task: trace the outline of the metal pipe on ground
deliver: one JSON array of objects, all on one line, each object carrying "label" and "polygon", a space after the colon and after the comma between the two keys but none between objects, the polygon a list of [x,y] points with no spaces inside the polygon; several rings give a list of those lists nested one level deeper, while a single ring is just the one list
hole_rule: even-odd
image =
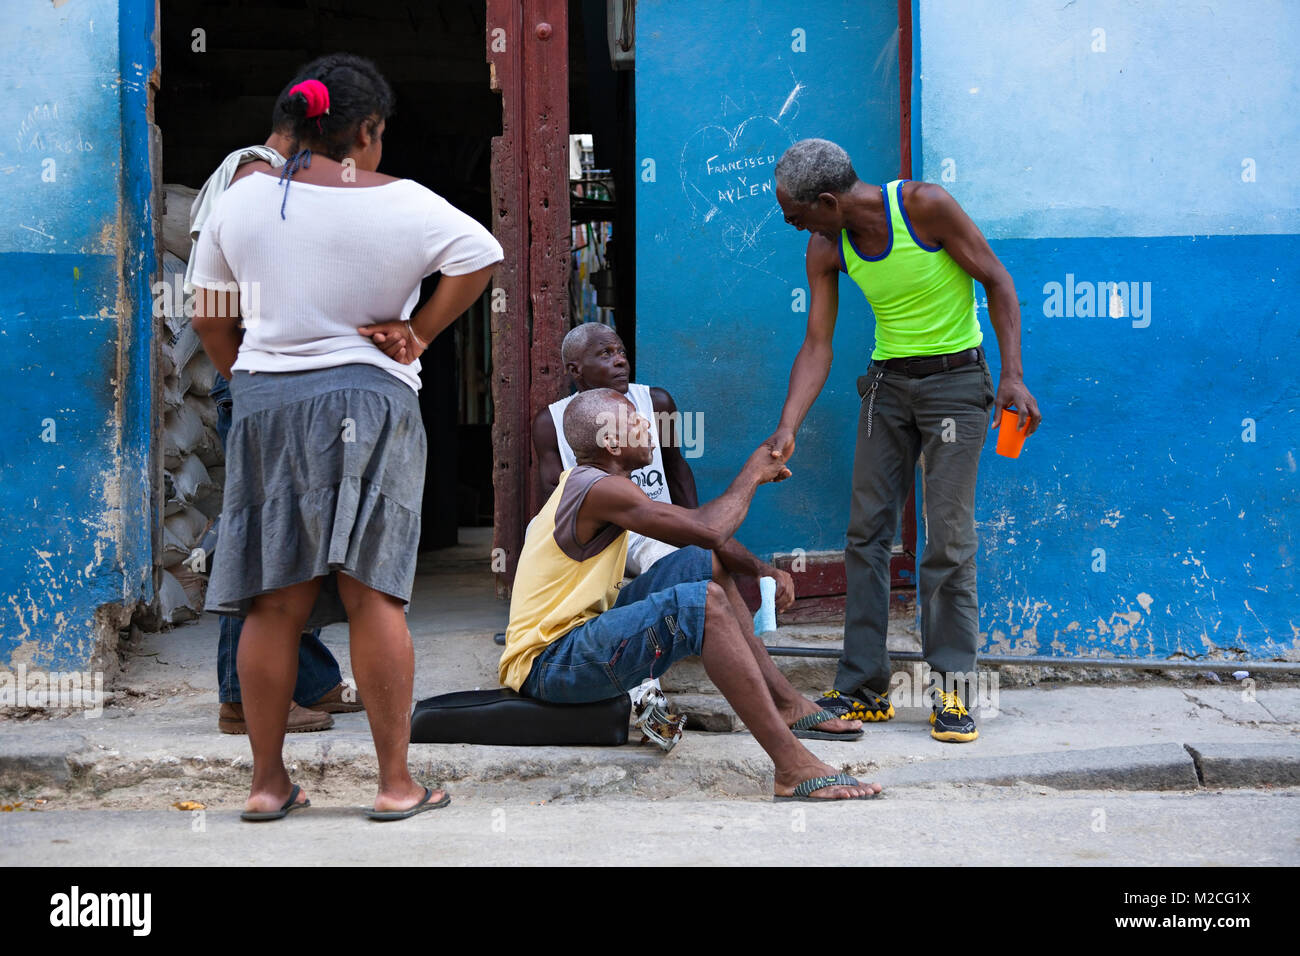
[{"label": "metal pipe on ground", "polygon": [[[1252,661],[1131,659],[1033,656],[980,655],[977,659],[979,664],[987,666],[1028,666],[1117,668],[1141,670],[1167,670],[1230,673],[1241,670],[1257,673],[1272,673],[1277,674],[1300,673],[1300,662]],[[768,646],[768,653],[775,657],[797,657],[837,659],[841,656],[840,648],[825,648]],[[900,662],[921,662],[925,659],[920,652],[890,652],[890,660]]]}]

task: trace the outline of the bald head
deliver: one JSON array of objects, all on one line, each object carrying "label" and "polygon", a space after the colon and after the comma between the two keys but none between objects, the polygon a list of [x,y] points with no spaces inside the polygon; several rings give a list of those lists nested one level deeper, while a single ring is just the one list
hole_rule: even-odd
[{"label": "bald head", "polygon": [[629,419],[636,414],[635,409],[627,399],[617,391],[607,388],[596,388],[578,393],[569,403],[564,412],[563,427],[565,438],[579,463],[593,463],[609,450],[601,440],[607,436],[619,436],[618,429],[625,428]]}]

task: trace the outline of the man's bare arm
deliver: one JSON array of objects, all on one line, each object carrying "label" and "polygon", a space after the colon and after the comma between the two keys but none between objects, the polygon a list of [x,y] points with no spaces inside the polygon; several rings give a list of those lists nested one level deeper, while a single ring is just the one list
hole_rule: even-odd
[{"label": "man's bare arm", "polygon": [[832,341],[838,308],[838,273],[839,255],[833,243],[818,233],[810,237],[806,254],[806,268],[810,292],[809,318],[804,341],[792,366],[787,396],[777,430],[768,440],[772,455],[788,459],[793,454],[796,434],[828,378],[833,356]]},{"label": "man's bare arm", "polygon": [[580,512],[577,531],[580,539],[586,541],[594,537],[605,524],[612,524],[676,546],[694,545],[716,551],[728,541],[743,521],[757,486],[768,481],[781,480],[790,474],[781,461],[772,458],[766,446],[759,446],[725,492],[717,498],[693,509],[652,501],[631,480],[616,476],[596,482],[587,493]]},{"label": "man's bare arm", "polygon": [[1011,405],[1019,411],[1019,427],[1024,428],[1027,419],[1029,435],[1036,429],[1041,419],[1036,402],[1024,384],[1020,334],[1020,310],[1013,280],[978,227],[949,193],[938,184],[914,183],[905,193],[904,200],[910,219],[923,241],[940,246],[970,275],[985,287],[990,317],[998,340],[1001,366],[1000,379],[994,411],[994,428],[998,424],[1003,409]]},{"label": "man's bare arm", "polygon": [[553,492],[564,469],[558,445],[558,439],[553,417],[548,408],[543,408],[536,416],[533,423],[532,436],[535,451],[537,455],[542,499],[548,499]]}]

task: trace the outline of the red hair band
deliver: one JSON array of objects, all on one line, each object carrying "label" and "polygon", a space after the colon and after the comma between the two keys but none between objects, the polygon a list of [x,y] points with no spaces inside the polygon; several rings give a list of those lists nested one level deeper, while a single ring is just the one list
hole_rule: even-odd
[{"label": "red hair band", "polygon": [[329,113],[330,98],[328,89],[321,81],[314,79],[308,79],[297,84],[290,89],[289,93],[291,97],[298,94],[303,96],[307,104],[306,118],[313,118]]}]

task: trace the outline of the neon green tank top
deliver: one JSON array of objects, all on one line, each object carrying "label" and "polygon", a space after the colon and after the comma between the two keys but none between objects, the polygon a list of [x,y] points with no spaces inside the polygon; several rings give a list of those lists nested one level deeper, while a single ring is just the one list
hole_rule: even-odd
[{"label": "neon green tank top", "polygon": [[952,353],[975,347],[983,341],[975,307],[974,280],[945,250],[918,241],[900,198],[901,185],[908,180],[894,180],[881,188],[889,223],[889,240],[885,252],[876,257],[862,256],[845,228],[840,237],[841,266],[863,291],[876,317],[873,360]]}]

